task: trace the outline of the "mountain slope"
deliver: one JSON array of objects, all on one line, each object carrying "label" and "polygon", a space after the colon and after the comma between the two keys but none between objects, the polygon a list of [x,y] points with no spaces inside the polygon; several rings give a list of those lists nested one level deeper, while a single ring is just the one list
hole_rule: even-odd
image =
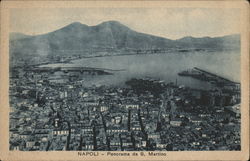
[{"label": "mountain slope", "polygon": [[10,33],[10,40],[17,40],[26,38],[31,37],[31,36],[20,33],[16,32],[12,32],[14,33]]},{"label": "mountain slope", "polygon": [[239,35],[235,35],[222,37],[212,38],[208,37],[200,38],[187,37],[177,40],[172,40],[160,37],[137,32],[132,30],[126,26],[116,21],[107,21],[95,26],[89,26],[76,22],[68,25],[62,28],[52,32],[46,34],[34,36],[25,36],[21,38],[14,38],[11,35],[10,46],[10,51],[12,55],[19,56],[25,56],[29,55],[34,56],[38,55],[41,56],[53,55],[53,54],[62,52],[65,53],[70,54],[77,51],[81,54],[85,54],[84,51],[93,51],[97,50],[101,51],[107,49],[113,50],[128,49],[136,50],[141,49],[155,49],[184,48],[211,48],[218,49],[230,47],[238,47],[240,38]]},{"label": "mountain slope", "polygon": [[240,36],[239,34],[235,34],[233,35],[229,35],[221,37],[215,37],[213,38],[209,37],[195,38],[190,36],[186,37],[176,40],[176,44],[181,47],[184,48],[201,48],[224,49],[235,49],[240,47]]}]

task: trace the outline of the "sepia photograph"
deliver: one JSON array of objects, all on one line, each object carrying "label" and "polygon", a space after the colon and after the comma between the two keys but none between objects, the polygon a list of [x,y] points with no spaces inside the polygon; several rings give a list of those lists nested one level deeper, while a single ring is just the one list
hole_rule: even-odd
[{"label": "sepia photograph", "polygon": [[[2,3],[1,21],[6,22],[1,31],[7,38],[1,41],[5,48],[1,50],[1,101],[4,100],[1,109],[1,114],[5,119],[2,127],[6,140],[0,144],[2,148],[10,154],[3,156],[3,160],[23,160],[26,152],[32,155],[37,154],[42,155],[61,152],[65,154],[74,153],[72,158],[87,159],[92,156],[91,160],[99,160],[103,157],[107,160],[117,157],[125,160],[140,155],[137,159],[142,160],[152,156],[154,160],[162,160],[175,159],[176,154],[195,152],[199,155],[203,152],[222,152],[235,153],[238,160],[243,160],[249,158],[249,132],[248,119],[249,77],[248,58],[249,41],[247,24],[244,20],[249,18],[248,4],[243,1],[236,2],[238,6],[228,2],[212,3],[207,6],[200,2],[184,7],[185,3],[177,7],[181,3],[165,2],[148,2],[141,6],[142,1],[130,2],[125,1],[101,3],[84,1],[78,4],[76,1],[63,4],[44,2],[44,6],[38,7],[40,3],[28,2],[18,2]],[[179,152],[170,157],[171,152]]]}]

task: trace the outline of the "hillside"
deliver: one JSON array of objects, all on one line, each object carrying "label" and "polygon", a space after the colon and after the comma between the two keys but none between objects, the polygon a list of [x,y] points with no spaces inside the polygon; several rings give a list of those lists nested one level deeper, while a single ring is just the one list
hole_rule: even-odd
[{"label": "hillside", "polygon": [[185,37],[181,39],[176,40],[172,40],[165,38],[142,33],[135,31],[120,23],[116,21],[107,21],[95,26],[89,26],[82,24],[78,22],[75,22],[55,31],[46,34],[33,36],[29,36],[20,34],[10,34],[10,51],[12,56],[46,56],[60,53],[69,54],[76,52],[80,54],[85,54],[85,51],[92,51],[99,50],[116,50],[114,51],[125,49],[135,50],[144,49],[170,49],[181,48],[185,49],[194,48],[216,49],[233,48],[239,48],[240,44],[240,35],[232,35],[221,37],[210,38],[210,37],[197,38],[191,37]]}]

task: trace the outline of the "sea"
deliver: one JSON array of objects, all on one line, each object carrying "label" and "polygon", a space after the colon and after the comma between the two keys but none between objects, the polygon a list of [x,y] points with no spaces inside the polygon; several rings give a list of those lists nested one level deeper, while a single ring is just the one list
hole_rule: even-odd
[{"label": "sea", "polygon": [[74,60],[69,63],[50,64],[42,65],[42,67],[53,67],[74,66],[111,69],[112,70],[118,70],[116,71],[112,71],[113,75],[93,75],[95,76],[82,75],[82,79],[84,80],[86,86],[98,85],[119,86],[123,86],[127,80],[129,80],[132,78],[150,78],[162,80],[168,83],[172,82],[180,85],[198,89],[210,89],[214,86],[207,82],[194,79],[195,78],[179,76],[178,73],[195,67],[205,70],[223,77],[236,82],[240,82],[240,60],[241,56],[239,51],[224,51],[214,52],[200,51],[198,52],[177,52],[165,53],[151,54],[129,55],[108,56],[104,57],[96,57],[86,58]]}]

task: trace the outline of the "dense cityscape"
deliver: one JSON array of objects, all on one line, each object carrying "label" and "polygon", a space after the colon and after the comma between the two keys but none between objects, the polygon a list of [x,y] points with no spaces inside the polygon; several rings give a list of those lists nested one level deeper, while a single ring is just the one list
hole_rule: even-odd
[{"label": "dense cityscape", "polygon": [[[191,151],[231,150],[240,150],[240,84],[231,82],[212,75],[202,74],[202,80],[210,83],[214,83],[214,88],[210,90],[195,89],[180,85],[175,82],[168,82],[155,78],[133,78],[126,81],[124,86],[106,86],[102,85],[84,86],[84,76],[90,76],[94,77],[101,74],[111,74],[98,69],[84,69],[71,71],[59,69],[55,71],[46,69],[46,70],[39,69],[32,66],[24,66],[10,68],[10,134],[10,150],[33,151],[79,151],[83,150],[104,151]],[[194,79],[201,78],[196,72]],[[59,73],[59,77],[54,78],[55,72]]]}]

